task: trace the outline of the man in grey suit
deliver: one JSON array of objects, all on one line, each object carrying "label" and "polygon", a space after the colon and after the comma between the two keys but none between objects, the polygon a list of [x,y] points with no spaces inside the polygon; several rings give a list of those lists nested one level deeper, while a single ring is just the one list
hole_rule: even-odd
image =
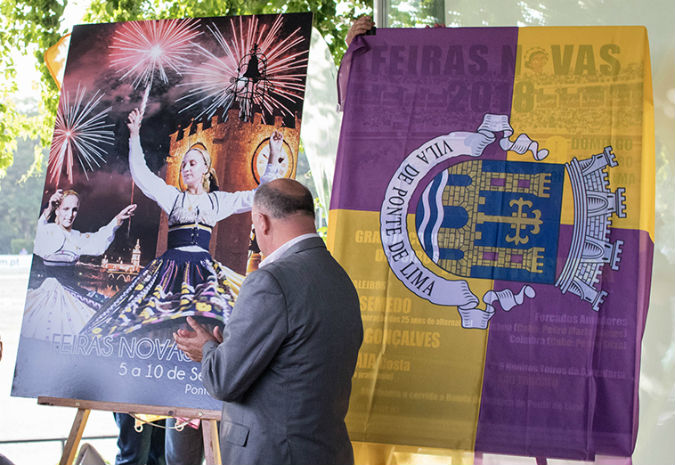
[{"label": "man in grey suit", "polygon": [[251,214],[258,244],[264,257],[259,269],[250,274],[243,283],[231,317],[222,334],[216,330],[212,335],[191,318],[189,323],[195,331],[180,330],[174,336],[179,347],[193,360],[202,362],[203,384],[212,396],[223,401],[220,436],[223,464],[230,465],[304,465],[353,464],[353,453],[344,421],[348,406],[352,378],[363,333],[358,297],[350,278],[330,254],[315,229],[312,194],[301,184],[289,179],[279,179],[260,186],[256,192]]}]

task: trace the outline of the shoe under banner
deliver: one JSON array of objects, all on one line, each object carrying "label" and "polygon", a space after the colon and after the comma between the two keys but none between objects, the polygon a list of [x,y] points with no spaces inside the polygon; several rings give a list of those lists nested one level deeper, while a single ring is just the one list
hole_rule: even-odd
[{"label": "shoe under banner", "polygon": [[378,29],[376,35],[357,37],[343,60],[340,77],[344,115],[331,204],[329,241],[332,251],[351,276],[360,294],[365,338],[354,377],[348,424],[353,441],[540,457],[593,460],[601,456],[630,457],[637,435],[640,350],[649,298],[654,237],[654,143],[653,106],[647,33],[643,27],[539,27],[535,28],[490,28]]}]

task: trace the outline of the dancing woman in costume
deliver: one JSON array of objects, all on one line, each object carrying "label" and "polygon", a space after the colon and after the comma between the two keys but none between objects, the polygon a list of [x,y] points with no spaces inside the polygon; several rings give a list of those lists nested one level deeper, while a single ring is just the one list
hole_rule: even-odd
[{"label": "dancing woman in costume", "polygon": [[96,232],[83,233],[72,228],[79,211],[80,203],[79,194],[72,190],[63,191],[59,189],[51,196],[48,204],[38,221],[34,250],[36,258],[32,272],[31,287],[40,283],[39,288],[28,290],[22,332],[23,336],[46,340],[51,340],[52,334],[77,334],[101,306],[104,296],[96,292],[82,288],[76,280],[75,265],[81,256],[98,256],[103,254],[111,244],[120,225],[133,214],[137,205],[130,205],[121,210],[111,221]]},{"label": "dancing woman in costume", "polygon": [[[210,324],[224,324],[232,309],[234,297],[224,277],[230,270],[213,260],[208,250],[212,229],[217,222],[234,214],[250,211],[253,200],[254,191],[225,192],[217,190],[217,182],[208,151],[202,143],[193,144],[183,158],[180,171],[185,187],[184,191],[167,184],[147,167],[140,141],[141,113],[137,108],[129,116],[128,125],[130,132],[129,166],[133,180],[145,195],[155,201],[168,216],[168,250],[148,264],[130,284],[107,302],[84,330],[85,334],[118,336],[140,331],[169,337],[177,323],[190,315]],[[276,130],[270,138],[270,154],[267,168],[261,179],[261,184],[278,177],[275,167],[282,156],[283,135]]]}]

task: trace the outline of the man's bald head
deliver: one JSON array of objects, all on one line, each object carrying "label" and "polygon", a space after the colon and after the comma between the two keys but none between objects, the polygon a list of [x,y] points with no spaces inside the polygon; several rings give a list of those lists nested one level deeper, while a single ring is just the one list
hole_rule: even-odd
[{"label": "man's bald head", "polygon": [[313,197],[309,190],[302,184],[297,181],[286,178],[280,178],[261,185],[256,191],[254,198],[254,206],[261,210],[274,219],[283,219],[296,214],[302,214],[315,217]]}]

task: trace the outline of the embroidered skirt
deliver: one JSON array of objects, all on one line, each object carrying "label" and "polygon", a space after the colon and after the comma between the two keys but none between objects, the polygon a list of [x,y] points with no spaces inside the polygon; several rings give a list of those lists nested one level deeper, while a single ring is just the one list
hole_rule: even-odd
[{"label": "embroidered skirt", "polygon": [[57,263],[51,265],[36,255],[34,260],[26,300],[25,309],[21,331],[22,336],[50,341],[55,334],[64,335],[77,335],[105,301],[105,296],[93,290],[82,288],[76,280],[75,263]]},{"label": "embroidered skirt", "polygon": [[208,252],[188,252],[170,248],[161,256],[149,263],[129,285],[107,301],[101,308],[97,314],[83,330],[82,334],[101,336],[116,336],[132,334],[163,336],[170,337],[171,333],[183,325],[186,318],[190,316],[210,326],[221,325],[227,322],[233,307],[234,297],[226,278],[226,268],[213,260]]},{"label": "embroidered skirt", "polygon": [[78,334],[95,313],[95,309],[101,304],[70,287],[63,285],[54,277],[49,277],[43,281],[39,288],[29,290],[26,297],[25,311],[21,331],[22,336],[44,340],[51,342],[53,334],[72,335]]}]

